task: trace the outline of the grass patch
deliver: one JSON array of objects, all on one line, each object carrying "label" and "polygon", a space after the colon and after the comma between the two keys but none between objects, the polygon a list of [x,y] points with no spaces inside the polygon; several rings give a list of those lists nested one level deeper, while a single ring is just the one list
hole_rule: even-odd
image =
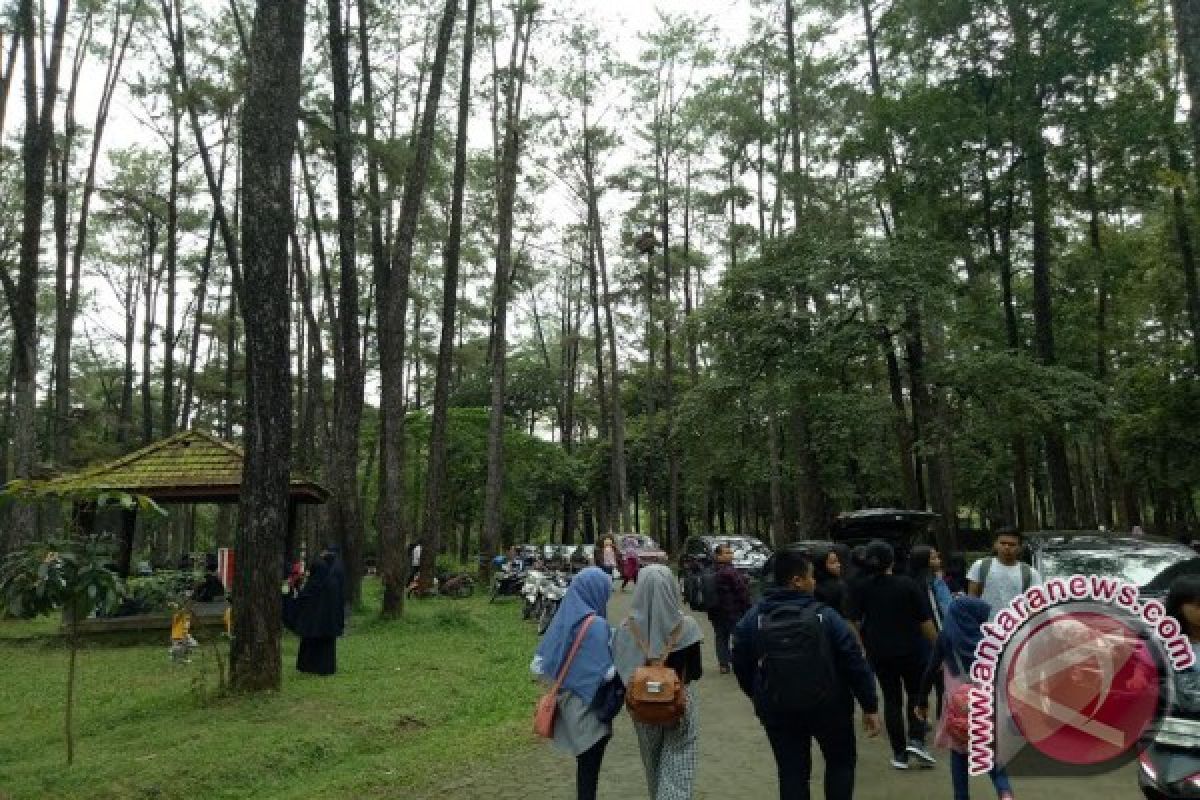
[{"label": "grass patch", "polygon": [[489,605],[485,594],[464,600],[430,599],[409,603],[406,618],[392,623],[377,619],[378,584],[366,584],[368,611],[355,615],[349,635],[338,642],[339,674],[328,679],[302,675],[293,669],[298,640],[289,634],[284,643],[284,685],[281,693],[208,699],[196,684],[217,682],[204,631],[199,634],[202,646],[189,665],[170,665],[165,640],[109,646],[102,637],[89,640],[80,655],[76,764],[66,768],[62,729],[67,654],[55,636],[58,620],[0,621],[0,732],[0,798],[226,798],[401,797],[434,788],[471,770],[500,763],[530,745],[529,718],[538,691],[526,671],[537,638],[511,601]]}]

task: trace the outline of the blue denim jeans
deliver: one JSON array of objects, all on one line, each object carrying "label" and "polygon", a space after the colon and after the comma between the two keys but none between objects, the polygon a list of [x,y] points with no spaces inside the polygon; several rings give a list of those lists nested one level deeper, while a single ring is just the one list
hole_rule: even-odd
[{"label": "blue denim jeans", "polygon": [[[966,753],[951,749],[951,760],[950,765],[954,800],[969,800],[969,784],[968,758]],[[998,795],[1004,792],[1011,792],[1011,784],[1007,775],[1003,768],[998,767],[991,770],[988,774]]]}]

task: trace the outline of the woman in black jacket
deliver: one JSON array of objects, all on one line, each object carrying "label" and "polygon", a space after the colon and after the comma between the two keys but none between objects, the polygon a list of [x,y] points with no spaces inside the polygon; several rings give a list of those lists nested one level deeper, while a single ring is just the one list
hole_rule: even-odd
[{"label": "woman in black jacket", "polygon": [[342,607],[340,587],[324,559],[318,558],[310,563],[308,577],[299,593],[284,598],[284,624],[301,638],[296,665],[298,671],[321,675],[333,675],[336,671],[336,640],[342,629],[344,611]]},{"label": "woman in black jacket", "polygon": [[859,628],[867,658],[878,679],[883,694],[885,725],[893,753],[892,768],[908,770],[910,758],[915,756],[918,766],[929,767],[937,763],[925,747],[926,725],[916,714],[916,709],[925,703],[919,692],[928,647],[921,641],[923,637],[931,643],[937,638],[927,600],[923,591],[911,578],[892,574],[895,559],[892,547],[884,541],[874,541],[867,547],[864,563],[866,576],[860,576],[852,586],[850,617]]}]

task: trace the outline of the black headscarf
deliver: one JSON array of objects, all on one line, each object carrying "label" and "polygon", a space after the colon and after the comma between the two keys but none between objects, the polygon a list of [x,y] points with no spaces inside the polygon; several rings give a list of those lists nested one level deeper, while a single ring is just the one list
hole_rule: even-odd
[{"label": "black headscarf", "polygon": [[934,548],[927,545],[918,545],[913,548],[909,555],[909,569],[908,574],[923,588],[929,587],[932,577],[930,562]]},{"label": "black headscarf", "polygon": [[[346,590],[346,583],[345,566],[338,546],[334,544],[326,545],[322,558],[329,567],[330,579],[335,586],[338,606],[345,606]],[[344,611],[343,620],[339,625],[338,636],[342,635],[344,627]]]},{"label": "black headscarf", "polygon": [[317,558],[310,564],[308,578],[297,597],[284,599],[284,623],[301,638],[330,638],[340,635],[344,622],[344,610],[341,600],[341,594],[336,581],[332,576],[330,567],[323,559]]},{"label": "black headscarf", "polygon": [[[828,571],[827,562],[829,555],[837,552],[834,547],[822,547],[813,552],[814,574],[816,585],[814,591],[814,597],[819,601],[835,609],[840,613],[845,613],[846,585],[840,577]],[[842,556],[838,553],[839,562]]]}]

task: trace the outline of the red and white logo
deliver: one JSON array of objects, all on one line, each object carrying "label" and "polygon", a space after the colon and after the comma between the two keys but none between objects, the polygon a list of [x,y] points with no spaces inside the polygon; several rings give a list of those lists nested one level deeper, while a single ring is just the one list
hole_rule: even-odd
[{"label": "red and white logo", "polygon": [[1144,639],[1128,624],[1112,615],[1093,611],[1065,611],[1038,622],[1012,653],[1003,679],[1010,717],[1027,743],[1052,760],[1069,765],[1099,765],[1128,754],[1154,720],[1159,707],[1160,689],[1157,664]]}]

